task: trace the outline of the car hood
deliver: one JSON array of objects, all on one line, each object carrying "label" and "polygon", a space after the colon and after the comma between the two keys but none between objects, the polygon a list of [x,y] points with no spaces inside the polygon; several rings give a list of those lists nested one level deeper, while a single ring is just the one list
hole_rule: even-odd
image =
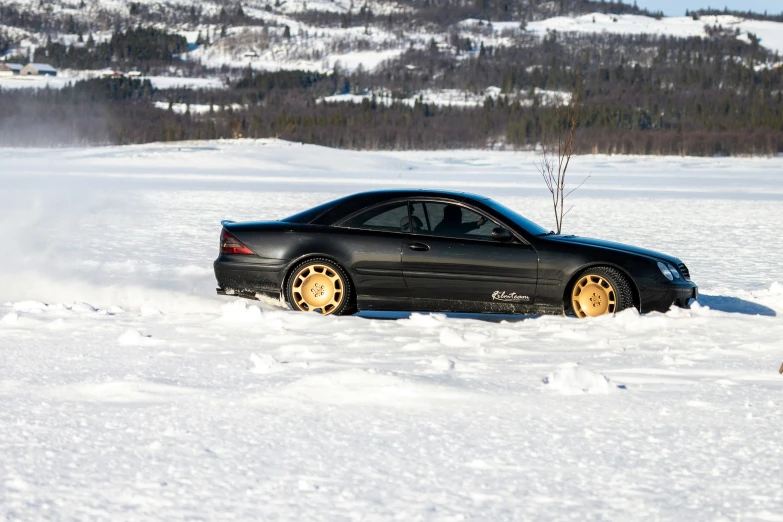
[{"label": "car hood", "polygon": [[554,242],[585,246],[627,253],[645,257],[656,260],[662,260],[676,265],[682,262],[678,258],[651,250],[625,244],[596,239],[575,236],[551,235],[549,236],[544,236],[543,239]]}]

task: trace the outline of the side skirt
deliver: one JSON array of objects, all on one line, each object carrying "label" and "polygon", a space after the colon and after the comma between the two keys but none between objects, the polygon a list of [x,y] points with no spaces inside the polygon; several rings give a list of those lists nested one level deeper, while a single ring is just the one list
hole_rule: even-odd
[{"label": "side skirt", "polygon": [[266,297],[276,300],[280,300],[281,296],[280,292],[260,291],[253,292],[246,290],[238,290],[217,288],[216,291],[217,295],[234,296],[254,300],[259,300],[258,296],[260,295]]}]

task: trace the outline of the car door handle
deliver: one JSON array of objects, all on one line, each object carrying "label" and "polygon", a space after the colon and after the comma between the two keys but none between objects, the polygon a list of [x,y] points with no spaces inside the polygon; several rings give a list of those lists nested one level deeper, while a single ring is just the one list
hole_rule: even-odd
[{"label": "car door handle", "polygon": [[430,247],[427,245],[423,243],[415,242],[417,243],[411,243],[408,245],[409,249],[416,251],[429,251]]}]

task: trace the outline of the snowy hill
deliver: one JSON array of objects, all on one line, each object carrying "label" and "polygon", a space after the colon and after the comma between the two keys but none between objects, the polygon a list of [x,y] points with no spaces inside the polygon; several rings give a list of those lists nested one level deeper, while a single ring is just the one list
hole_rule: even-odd
[{"label": "snowy hill", "polygon": [[[705,16],[696,20],[691,17],[666,17],[659,19],[652,17],[632,15],[609,15],[598,13],[593,13],[575,17],[558,17],[529,23],[527,29],[538,34],[544,34],[548,31],[587,33],[606,33],[630,35],[656,35],[676,37],[708,37],[707,28],[714,27],[721,27],[732,32],[738,31],[741,38],[747,39],[749,33],[757,36],[761,45],[775,52],[783,53],[783,23],[744,19],[733,16]],[[496,31],[502,31],[506,24],[501,22],[493,25]]]},{"label": "snowy hill", "polygon": [[[292,0],[286,1],[248,0],[229,4],[216,1],[194,2],[187,0],[158,1],[94,0],[85,1],[59,0],[43,3],[36,0],[1,0],[0,5],[19,16],[7,16],[0,27],[17,51],[24,55],[50,39],[68,44],[76,42],[77,34],[90,32],[99,41],[108,37],[111,29],[118,25],[153,23],[171,32],[184,35],[196,49],[182,57],[212,67],[230,66],[272,70],[285,69],[330,70],[338,63],[349,71],[361,67],[370,71],[384,61],[398,57],[409,49],[427,49],[433,40],[444,48],[450,47],[455,38],[469,38],[474,52],[481,47],[499,47],[520,45],[513,35],[525,34],[543,36],[549,31],[590,34],[659,35],[682,37],[707,36],[709,28],[721,26],[747,41],[749,34],[760,38],[760,45],[775,52],[783,51],[783,23],[742,19],[734,16],[676,17],[659,18],[630,14],[606,14],[595,12],[530,20],[521,15],[508,14],[505,21],[466,19],[442,25],[421,17],[421,6],[415,3],[379,0],[367,0],[361,3],[343,0]],[[40,20],[46,29],[32,30],[30,20]],[[54,24],[43,20],[57,20]]]}]

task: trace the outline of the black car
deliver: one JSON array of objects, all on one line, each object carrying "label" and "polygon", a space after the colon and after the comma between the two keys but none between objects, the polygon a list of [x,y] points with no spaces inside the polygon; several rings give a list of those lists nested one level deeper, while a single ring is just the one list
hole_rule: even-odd
[{"label": "black car", "polygon": [[684,307],[699,294],[684,263],[674,257],[627,245],[573,236],[554,234],[489,198],[464,193],[421,190],[370,191],[345,197],[275,222],[222,222],[220,255],[214,264],[219,293],[253,298],[259,294],[284,299],[293,309],[324,314],[349,314],[364,310],[463,312],[527,314],[572,313],[579,318],[613,313],[633,306],[642,312],[668,310],[673,304]]}]

